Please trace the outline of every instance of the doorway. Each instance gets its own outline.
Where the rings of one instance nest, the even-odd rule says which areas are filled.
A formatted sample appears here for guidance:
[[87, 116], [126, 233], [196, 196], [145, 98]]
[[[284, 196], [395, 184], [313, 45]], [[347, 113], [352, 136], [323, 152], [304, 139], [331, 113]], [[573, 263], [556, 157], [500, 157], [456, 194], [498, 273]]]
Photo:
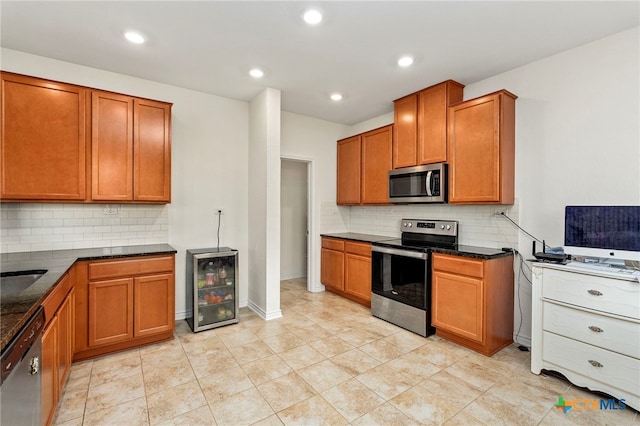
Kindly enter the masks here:
[[280, 270], [281, 280], [293, 280], [307, 287], [311, 269], [310, 252], [310, 185], [311, 162], [308, 160], [288, 158], [281, 158], [280, 223]]

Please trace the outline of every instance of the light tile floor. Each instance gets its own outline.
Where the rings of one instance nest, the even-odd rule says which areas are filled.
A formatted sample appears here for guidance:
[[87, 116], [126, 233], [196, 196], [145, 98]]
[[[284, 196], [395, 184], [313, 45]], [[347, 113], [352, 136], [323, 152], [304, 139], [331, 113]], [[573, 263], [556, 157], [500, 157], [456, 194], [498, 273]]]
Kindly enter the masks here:
[[586, 392], [557, 377], [533, 375], [529, 370], [530, 354], [512, 345], [489, 358], [434, 336], [424, 338], [373, 317], [368, 309], [330, 293], [308, 293], [305, 280], [288, 280], [281, 283], [281, 303], [283, 318], [266, 322], [245, 308], [240, 310], [240, 324], [192, 334], [185, 321], [178, 321], [174, 340], [74, 364], [55, 418], [55, 425], [367, 425], [405, 425], [428, 424], [465, 425], [640, 425], [640, 416], [632, 409], [613, 411], [570, 411], [565, 414], [553, 406], [561, 395], [567, 400], [578, 398], [600, 399], [602, 395]]

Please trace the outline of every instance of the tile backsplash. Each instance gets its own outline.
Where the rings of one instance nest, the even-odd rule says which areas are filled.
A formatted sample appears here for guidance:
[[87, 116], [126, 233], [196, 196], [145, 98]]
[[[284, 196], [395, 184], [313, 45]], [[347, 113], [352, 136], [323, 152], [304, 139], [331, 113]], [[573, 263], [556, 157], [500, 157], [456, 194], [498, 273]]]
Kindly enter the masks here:
[[426, 204], [382, 206], [361, 206], [341, 207], [329, 202], [323, 203], [321, 207], [321, 233], [344, 232], [351, 232], [372, 234], [385, 236], [398, 237], [400, 233], [400, 222], [402, 218], [454, 220], [459, 221], [459, 244], [497, 248], [506, 247], [518, 248], [518, 230], [507, 218], [496, 216], [496, 212], [504, 211], [514, 222], [518, 223], [519, 219], [517, 200], [515, 205], [472, 205]]
[[48, 250], [118, 246], [164, 243], [168, 243], [168, 205], [98, 204], [9, 203], [0, 203], [0, 252], [7, 253]]

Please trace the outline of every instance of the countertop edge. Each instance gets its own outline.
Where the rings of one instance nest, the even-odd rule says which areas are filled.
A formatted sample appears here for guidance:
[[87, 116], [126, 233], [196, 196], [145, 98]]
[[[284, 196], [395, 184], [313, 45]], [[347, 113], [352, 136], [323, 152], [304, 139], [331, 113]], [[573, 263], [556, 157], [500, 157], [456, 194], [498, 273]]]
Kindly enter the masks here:
[[[149, 245], [125, 246], [85, 249], [63, 250], [54, 250], [38, 252], [7, 253], [0, 255], [3, 272], [6, 264], [13, 265], [22, 261], [31, 262], [37, 262], [37, 259], [20, 259], [21, 257], [28, 258], [41, 256], [44, 262], [57, 262], [56, 267], [44, 274], [38, 281], [42, 281], [36, 289], [40, 291], [32, 295], [20, 293], [0, 298], [0, 319], [2, 323], [2, 334], [0, 340], [0, 346], [2, 352], [14, 338], [52, 291], [64, 275], [79, 261], [105, 260], [123, 258], [150, 256], [168, 254], [176, 254], [177, 250], [168, 244], [151, 244]], [[11, 312], [10, 306], [15, 306], [20, 304], [29, 305], [28, 309], [18, 312]], [[43, 255], [46, 253], [54, 254], [59, 253], [69, 254], [58, 259]], [[127, 248], [137, 250], [126, 253], [117, 253], [117, 251]], [[107, 250], [113, 253], [95, 254], [95, 250]], [[149, 247], [148, 252], [144, 247]], [[6, 259], [11, 257], [16, 260]]]

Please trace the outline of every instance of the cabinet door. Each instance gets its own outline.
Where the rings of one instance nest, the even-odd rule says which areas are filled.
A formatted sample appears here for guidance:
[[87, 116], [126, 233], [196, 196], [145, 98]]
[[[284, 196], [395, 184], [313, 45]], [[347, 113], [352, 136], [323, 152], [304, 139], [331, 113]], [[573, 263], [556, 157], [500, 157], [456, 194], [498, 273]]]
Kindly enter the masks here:
[[484, 285], [481, 279], [451, 274], [438, 271], [433, 271], [432, 276], [432, 325], [476, 342], [484, 343], [484, 308], [485, 304], [483, 289]]
[[389, 204], [389, 199], [388, 191], [389, 181], [388, 173], [392, 166], [392, 132], [393, 126], [385, 126], [385, 127], [362, 134], [362, 166], [361, 189], [361, 204]]
[[341, 140], [337, 142], [337, 204], [342, 205], [359, 204], [361, 200], [360, 180], [361, 178], [361, 136], [356, 136]]
[[323, 248], [321, 251], [321, 283], [327, 287], [339, 290], [344, 290], [344, 253], [341, 251], [337, 251]]
[[86, 199], [85, 130], [85, 88], [7, 73], [2, 73], [2, 80], [0, 89], [1, 107], [0, 156], [0, 183], [2, 199], [39, 200], [82, 200]]
[[57, 344], [58, 382], [59, 390], [61, 394], [71, 366], [73, 356], [75, 327], [74, 326], [74, 306], [75, 304], [74, 289], [72, 288], [59, 309], [57, 314], [58, 322], [58, 340]]
[[171, 116], [170, 112], [171, 108], [170, 104], [139, 99], [135, 99], [134, 104], [134, 173], [133, 177], [134, 189], [134, 200], [141, 201], [170, 202], [171, 198], [171, 143], [170, 126]]
[[52, 418], [56, 407], [58, 396], [57, 358], [58, 344], [58, 318], [54, 316], [47, 327], [44, 331], [42, 338], [41, 369], [41, 406], [42, 412], [41, 417], [43, 425], [47, 425]]
[[371, 257], [362, 256], [349, 253], [345, 253], [345, 276], [344, 280], [345, 286], [345, 292], [352, 294], [368, 301], [371, 301]]
[[447, 126], [448, 106], [462, 101], [463, 97], [463, 86], [453, 81], [448, 81], [426, 89], [418, 93], [417, 134], [417, 148], [418, 164], [429, 164], [447, 161]]
[[450, 154], [449, 167], [450, 186], [449, 199], [450, 203], [496, 203], [511, 204], [514, 200], [514, 167], [515, 97], [507, 92], [503, 91], [498, 93], [467, 101], [451, 107], [448, 133]]
[[133, 277], [95, 282], [89, 282], [89, 347], [125, 341], [133, 338]]
[[134, 279], [134, 336], [139, 337], [156, 334], [162, 332], [173, 331], [175, 322], [175, 307], [174, 274], [160, 274], [156, 275], [138, 277]]
[[92, 91], [92, 199], [107, 201], [131, 201], [133, 197], [133, 101], [131, 97], [106, 92]]
[[416, 149], [417, 135], [417, 125], [418, 95], [415, 93], [394, 101], [393, 154], [392, 166], [394, 169], [404, 167], [413, 166], [417, 165], [417, 153]]

